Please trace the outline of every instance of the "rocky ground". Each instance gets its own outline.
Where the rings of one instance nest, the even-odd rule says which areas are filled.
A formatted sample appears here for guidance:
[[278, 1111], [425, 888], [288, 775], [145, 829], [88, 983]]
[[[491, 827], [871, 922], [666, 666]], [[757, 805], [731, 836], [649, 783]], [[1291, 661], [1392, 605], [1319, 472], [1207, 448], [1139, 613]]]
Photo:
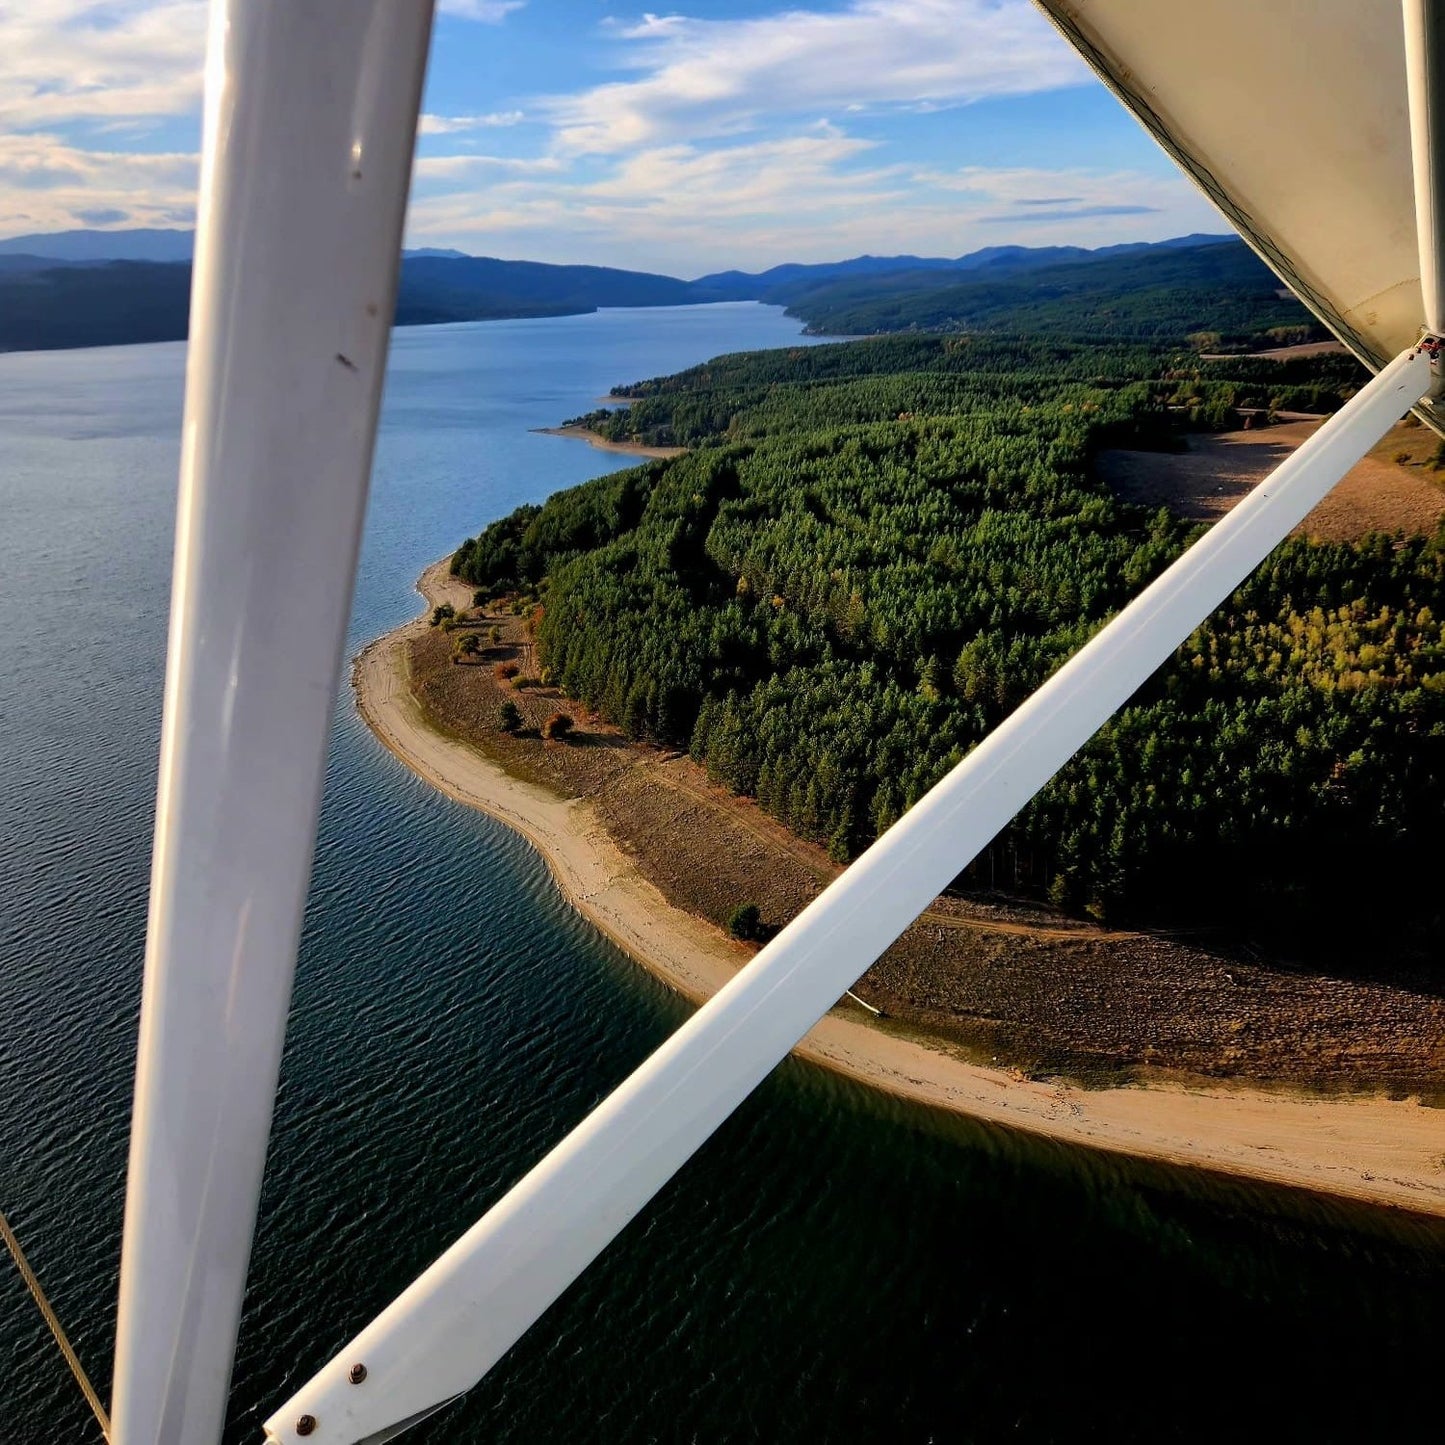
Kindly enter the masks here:
[[[904, 1025], [944, 1039], [971, 1057], [1037, 1073], [1104, 1082], [1164, 1073], [1445, 1097], [1445, 996], [1421, 982], [1344, 978], [1171, 936], [1101, 928], [1053, 915], [1022, 900], [939, 900], [867, 974], [857, 993]], [[794, 837], [752, 803], [719, 790], [688, 757], [634, 745], [553, 689], [526, 680], [538, 671], [521, 620], [501, 612], [471, 620], [488, 642], [477, 660], [453, 662], [450, 636], [432, 628], [411, 641], [411, 687], [435, 724], [480, 748], [512, 772], [569, 797], [587, 796], [619, 845], [673, 904], [722, 925], [739, 904], [755, 903], [768, 927], [782, 927], [839, 871], [823, 851]], [[543, 741], [539, 729], [559, 710], [575, 719], [568, 741]], [[525, 724], [517, 737], [499, 731], [497, 712], [506, 699], [517, 703]], [[516, 662], [522, 687], [495, 675], [496, 664]]]

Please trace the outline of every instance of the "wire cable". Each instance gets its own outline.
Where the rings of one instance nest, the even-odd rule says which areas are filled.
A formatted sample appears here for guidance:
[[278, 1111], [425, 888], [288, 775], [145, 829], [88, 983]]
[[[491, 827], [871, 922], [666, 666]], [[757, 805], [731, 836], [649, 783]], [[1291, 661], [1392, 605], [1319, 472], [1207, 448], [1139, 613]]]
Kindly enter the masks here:
[[96, 1417], [107, 1445], [111, 1437], [109, 1416], [78, 1358], [26, 1257], [15, 1234], [3, 1212], [0, 1212], [0, 1235], [14, 1260], [22, 1278], [34, 1299], [75, 1379]]

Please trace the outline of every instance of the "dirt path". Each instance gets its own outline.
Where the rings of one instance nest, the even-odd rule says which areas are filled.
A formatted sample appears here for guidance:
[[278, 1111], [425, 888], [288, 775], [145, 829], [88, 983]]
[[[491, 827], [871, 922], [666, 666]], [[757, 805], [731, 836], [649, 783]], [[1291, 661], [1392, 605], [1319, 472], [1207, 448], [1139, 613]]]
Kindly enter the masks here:
[[[948, 1050], [867, 1022], [850, 1008], [835, 1010], [819, 1022], [796, 1049], [801, 1056], [908, 1099], [1078, 1144], [1157, 1161], [1205, 1169], [1445, 1217], [1445, 1113], [1415, 1101], [1363, 1096], [1321, 1098], [1277, 1091], [1185, 1084], [1083, 1090], [967, 1062]], [[356, 660], [352, 675], [359, 708], [379, 739], [411, 768], [445, 793], [516, 828], [541, 851], [568, 901], [638, 961], [695, 1002], [708, 998], [747, 961], [748, 951], [713, 926], [672, 906], [613, 843], [586, 799], [565, 800], [512, 776], [477, 750], [435, 731], [423, 716], [406, 678], [409, 640], [426, 628], [420, 618], [371, 644]], [[468, 603], [468, 590], [448, 578], [444, 561], [427, 570], [420, 587], [429, 602]]]

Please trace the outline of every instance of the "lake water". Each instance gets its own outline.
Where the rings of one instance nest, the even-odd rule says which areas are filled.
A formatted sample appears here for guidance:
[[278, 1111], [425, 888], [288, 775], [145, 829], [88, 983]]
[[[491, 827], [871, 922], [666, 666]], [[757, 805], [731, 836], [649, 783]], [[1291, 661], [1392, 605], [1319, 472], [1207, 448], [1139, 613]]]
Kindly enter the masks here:
[[[1411, 1438], [1439, 1432], [1438, 1349], [1445, 1326], [1445, 1258], [1436, 1242], [1329, 1210], [1280, 1211], [1265, 1192], [1204, 1188], [918, 1111], [793, 1062], [785, 1064], [476, 1392], [407, 1438], [433, 1442], [880, 1442]], [[686, 1010], [561, 903], [538, 856], [505, 828], [434, 795], [373, 741], [341, 689], [312, 889], [226, 1438], [257, 1441], [261, 1421], [679, 1023]], [[0, 357], [0, 1196], [96, 1383], [108, 1394], [160, 708], [184, 349], [167, 345]], [[762, 306], [740, 305], [407, 330], [396, 334], [349, 649], [415, 612], [414, 580], [422, 567], [494, 516], [617, 465], [620, 458], [530, 431], [585, 410], [614, 383], [671, 371], [724, 351], [799, 343], [796, 324]], [[11, 1445], [99, 1439], [14, 1271], [0, 1266], [0, 1442]]]

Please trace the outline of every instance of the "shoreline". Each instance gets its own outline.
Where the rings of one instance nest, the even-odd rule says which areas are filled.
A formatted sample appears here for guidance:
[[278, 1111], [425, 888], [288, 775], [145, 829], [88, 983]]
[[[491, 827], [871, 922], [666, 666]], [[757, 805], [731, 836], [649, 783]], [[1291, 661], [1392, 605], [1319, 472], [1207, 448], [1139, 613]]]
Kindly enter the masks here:
[[[1162, 1164], [1216, 1173], [1426, 1215], [1445, 1218], [1445, 1111], [1371, 1095], [1328, 1096], [1190, 1081], [1086, 1089], [968, 1062], [947, 1049], [882, 1029], [848, 1009], [833, 1009], [793, 1051], [803, 1058], [906, 1100], [1072, 1144]], [[566, 900], [640, 965], [695, 1003], [708, 999], [752, 955], [714, 926], [671, 905], [622, 853], [584, 799], [566, 800], [511, 775], [489, 757], [432, 727], [407, 683], [407, 643], [427, 626], [425, 613], [369, 644], [353, 661], [352, 680], [360, 713], [379, 740], [414, 772], [450, 797], [490, 815], [523, 835], [542, 855]], [[446, 558], [428, 567], [417, 585], [428, 609], [440, 601], [467, 607], [471, 589], [450, 577]]]
[[688, 450], [684, 447], [667, 447], [649, 446], [638, 443], [615, 442], [588, 428], [573, 426], [533, 429], [536, 434], [581, 440], [600, 450], [652, 459], [667, 459], [682, 455]]

